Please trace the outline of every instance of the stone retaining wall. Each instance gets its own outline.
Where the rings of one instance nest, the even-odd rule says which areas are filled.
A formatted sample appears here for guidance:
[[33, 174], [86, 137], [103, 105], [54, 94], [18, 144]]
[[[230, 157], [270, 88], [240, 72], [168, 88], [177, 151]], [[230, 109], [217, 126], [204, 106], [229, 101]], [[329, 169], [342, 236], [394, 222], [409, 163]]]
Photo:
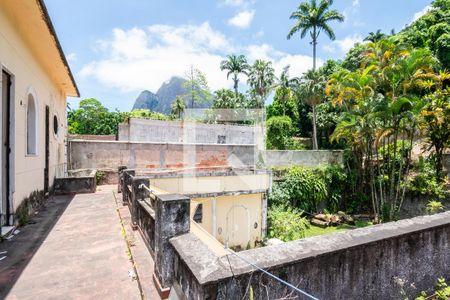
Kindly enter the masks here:
[[[403, 299], [402, 288], [410, 299], [415, 297], [423, 290], [427, 290], [433, 287], [438, 277], [450, 278], [450, 211], [437, 215], [420, 217], [329, 235], [320, 236], [273, 246], [240, 252], [239, 255], [320, 299]], [[177, 282], [188, 299], [241, 299], [249, 296], [249, 287], [252, 287], [254, 299], [275, 299], [298, 295], [290, 289], [258, 271], [233, 254], [222, 257], [216, 255], [193, 234], [189, 233], [171, 239], [176, 255], [174, 268]], [[307, 299], [299, 295], [298, 299]]]

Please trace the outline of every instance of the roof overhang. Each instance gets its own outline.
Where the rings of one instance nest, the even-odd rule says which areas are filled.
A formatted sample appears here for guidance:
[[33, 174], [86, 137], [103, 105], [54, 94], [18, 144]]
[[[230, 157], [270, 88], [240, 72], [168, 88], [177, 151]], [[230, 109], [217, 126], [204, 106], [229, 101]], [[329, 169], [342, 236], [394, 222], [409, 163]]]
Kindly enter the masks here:
[[50, 76], [53, 81], [68, 96], [79, 97], [80, 94], [72, 73], [59, 41], [47, 10], [43, 0], [0, 0], [0, 7], [7, 15], [15, 28], [19, 33], [32, 52], [35, 57]]

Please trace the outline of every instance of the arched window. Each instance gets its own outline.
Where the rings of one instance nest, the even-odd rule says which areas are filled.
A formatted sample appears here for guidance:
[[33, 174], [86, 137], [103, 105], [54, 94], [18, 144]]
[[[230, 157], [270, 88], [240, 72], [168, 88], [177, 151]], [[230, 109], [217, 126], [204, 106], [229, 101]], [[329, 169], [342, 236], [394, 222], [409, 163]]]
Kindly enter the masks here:
[[26, 138], [27, 136], [27, 155], [37, 155], [37, 107], [35, 97], [30, 93], [28, 94], [27, 109], [27, 123], [26, 127], [27, 133]]

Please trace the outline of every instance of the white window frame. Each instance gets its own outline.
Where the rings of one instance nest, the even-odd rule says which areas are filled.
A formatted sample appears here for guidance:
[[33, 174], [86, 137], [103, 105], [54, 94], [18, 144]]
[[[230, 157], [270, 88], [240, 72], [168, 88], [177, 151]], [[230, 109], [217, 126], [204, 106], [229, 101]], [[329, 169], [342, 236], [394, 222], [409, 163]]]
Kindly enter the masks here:
[[[25, 156], [28, 157], [35, 157], [39, 156], [39, 101], [36, 92], [33, 87], [30, 86], [27, 91], [26, 95], [25, 118]], [[29, 96], [33, 96], [32, 97], [34, 101], [35, 109], [35, 153], [28, 153], [28, 114]]]

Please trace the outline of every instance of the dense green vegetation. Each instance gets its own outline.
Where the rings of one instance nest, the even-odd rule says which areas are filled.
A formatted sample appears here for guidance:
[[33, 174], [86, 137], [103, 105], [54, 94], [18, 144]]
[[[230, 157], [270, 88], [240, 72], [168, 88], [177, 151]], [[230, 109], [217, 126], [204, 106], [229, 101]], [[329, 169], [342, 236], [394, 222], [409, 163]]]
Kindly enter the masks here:
[[281, 171], [283, 180], [273, 184], [273, 190], [269, 197], [269, 205], [280, 206], [278, 205], [293, 207], [311, 214], [317, 212], [319, 204], [326, 207], [328, 212], [335, 213], [340, 210], [349, 211], [353, 209], [347, 200], [352, 197], [352, 191], [349, 187], [348, 182], [349, 180], [343, 167], [336, 165], [314, 168], [298, 167], [293, 167]]
[[[435, 0], [426, 14], [397, 34], [384, 34], [379, 30], [369, 33], [364, 43], [356, 44], [348, 53], [343, 61], [328, 60], [322, 67], [308, 71], [291, 87], [292, 93], [275, 93], [274, 104], [267, 106], [268, 132], [277, 136], [267, 136], [268, 147], [285, 149], [290, 136], [310, 136], [320, 148], [339, 148], [345, 150], [345, 167], [332, 170], [294, 168], [287, 170], [283, 181], [274, 184], [269, 203], [278, 210], [282, 207], [289, 207], [301, 212], [299, 222], [304, 223], [303, 217], [322, 211], [333, 212], [340, 210], [350, 213], [371, 213], [374, 222], [390, 221], [398, 218], [406, 197], [429, 199], [425, 213], [435, 213], [444, 210], [443, 201], [449, 201], [449, 192], [442, 171], [442, 157], [450, 142], [450, 77], [449, 68], [450, 0]], [[301, 33], [301, 37], [314, 28], [305, 15], [311, 7], [323, 5], [325, 1], [308, 1], [300, 4], [299, 10], [293, 13], [298, 22], [292, 30]], [[431, 150], [431, 154], [414, 161], [412, 157], [413, 146], [418, 136], [422, 137], [421, 143], [425, 150]], [[322, 229], [309, 227], [321, 231], [339, 231], [337, 227]], [[295, 218], [296, 214], [291, 213], [289, 218]]]
[[118, 124], [123, 122], [131, 117], [136, 118], [145, 118], [163, 120], [168, 120], [171, 118], [163, 114], [144, 109], [134, 110], [130, 112], [110, 111], [105, 107], [97, 99], [92, 98], [81, 100], [78, 109], [68, 109], [68, 130], [70, 134], [82, 134], [105, 135], [116, 135], [118, 131]]

